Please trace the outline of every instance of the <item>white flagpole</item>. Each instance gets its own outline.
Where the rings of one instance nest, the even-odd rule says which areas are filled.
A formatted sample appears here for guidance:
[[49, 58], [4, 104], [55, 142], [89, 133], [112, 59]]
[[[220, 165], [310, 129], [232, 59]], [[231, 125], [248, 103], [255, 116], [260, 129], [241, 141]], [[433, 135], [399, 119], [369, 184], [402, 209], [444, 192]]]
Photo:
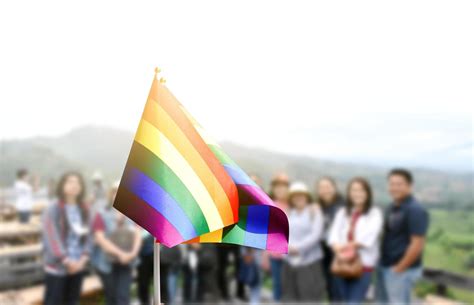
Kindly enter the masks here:
[[[154, 288], [153, 299], [154, 305], [161, 305], [161, 293], [160, 272], [160, 245], [155, 238], [154, 249], [154, 257], [153, 282]], [[159, 72], [160, 74], [160, 70], [157, 66], [155, 69], [155, 74], [154, 79], [156, 79], [158, 74]], [[163, 81], [160, 78], [160, 82], [165, 82]]]
[[154, 248], [154, 261], [153, 278], [154, 290], [153, 299], [154, 305], [161, 305], [161, 294], [160, 287], [161, 289], [160, 280], [160, 245], [155, 239]]

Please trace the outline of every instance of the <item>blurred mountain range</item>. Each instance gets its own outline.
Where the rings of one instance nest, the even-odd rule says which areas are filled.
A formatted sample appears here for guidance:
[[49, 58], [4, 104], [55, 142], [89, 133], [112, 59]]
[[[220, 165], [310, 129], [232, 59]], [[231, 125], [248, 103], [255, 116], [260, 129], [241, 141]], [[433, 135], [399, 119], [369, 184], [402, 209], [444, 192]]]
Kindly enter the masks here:
[[[61, 136], [55, 137], [35, 137], [26, 139], [2, 141], [0, 148], [0, 186], [8, 186], [14, 181], [16, 169], [24, 167], [40, 176], [43, 181], [57, 178], [64, 170], [75, 169], [82, 171], [88, 179], [94, 171], [100, 171], [108, 182], [112, 182], [120, 177], [126, 161], [133, 138], [132, 132], [106, 127], [86, 126], [71, 131]], [[308, 157], [278, 153], [261, 149], [242, 146], [234, 143], [225, 142], [221, 144], [226, 152], [246, 171], [261, 176], [265, 187], [275, 172], [284, 171], [288, 173], [291, 178], [304, 181], [312, 187], [319, 177], [327, 175], [333, 176], [338, 182], [341, 187], [341, 192], [349, 179], [354, 176], [364, 176], [370, 180], [375, 190], [375, 200], [381, 203], [389, 202], [385, 185], [388, 168], [360, 163], [338, 162]], [[470, 172], [465, 173], [441, 171], [419, 168], [411, 168], [415, 174], [417, 195], [425, 202], [436, 205], [451, 206], [474, 206], [474, 200], [472, 195], [474, 174]]]

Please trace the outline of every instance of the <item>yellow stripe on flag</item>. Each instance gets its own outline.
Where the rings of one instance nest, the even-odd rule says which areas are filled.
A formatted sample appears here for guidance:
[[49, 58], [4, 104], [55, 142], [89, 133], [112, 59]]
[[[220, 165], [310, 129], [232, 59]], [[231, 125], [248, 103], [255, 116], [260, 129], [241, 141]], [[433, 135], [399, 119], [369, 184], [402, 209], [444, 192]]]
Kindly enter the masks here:
[[150, 98], [145, 107], [142, 119], [144, 119], [155, 127], [171, 142], [192, 168], [204, 185], [215, 203], [225, 225], [233, 224], [233, 215], [229, 199], [222, 186], [216, 177], [202, 157], [180, 128], [160, 105]]
[[196, 130], [207, 145], [213, 145], [219, 147], [221, 146], [206, 132], [202, 127], [191, 115], [181, 104], [179, 104], [182, 111], [194, 126]]
[[221, 229], [201, 235], [199, 239], [199, 242], [204, 243], [212, 243], [221, 242], [222, 240], [223, 229]]
[[135, 140], [147, 148], [171, 168], [187, 188], [196, 200], [206, 218], [210, 231], [220, 229], [224, 226], [218, 210], [214, 202], [203, 183], [184, 158], [168, 139], [156, 128], [145, 120], [141, 120], [135, 136]]

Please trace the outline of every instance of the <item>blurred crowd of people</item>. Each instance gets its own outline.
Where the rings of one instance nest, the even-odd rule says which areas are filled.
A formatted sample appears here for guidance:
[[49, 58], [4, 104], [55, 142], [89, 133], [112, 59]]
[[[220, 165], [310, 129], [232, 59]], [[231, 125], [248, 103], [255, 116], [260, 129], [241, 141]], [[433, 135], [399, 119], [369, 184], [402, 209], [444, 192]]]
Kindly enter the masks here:
[[[341, 193], [335, 180], [330, 177], [319, 178], [312, 190], [303, 182], [291, 181], [285, 173], [274, 175], [267, 192], [276, 205], [288, 215], [290, 229], [288, 254], [284, 255], [227, 244], [199, 244], [181, 245], [174, 248], [161, 247], [161, 294], [163, 303], [222, 301], [241, 299], [256, 304], [262, 301], [263, 291], [270, 291], [273, 302], [325, 302], [355, 304], [365, 303], [371, 284], [375, 288], [374, 298], [378, 303], [395, 304], [410, 304], [413, 285], [421, 276], [422, 254], [429, 221], [428, 213], [413, 195], [413, 177], [409, 170], [398, 168], [390, 171], [387, 176], [388, 192], [394, 201], [383, 209], [374, 200], [370, 183], [364, 177], [356, 177], [348, 182], [345, 193]], [[79, 172], [67, 172], [57, 181], [55, 191], [50, 193], [54, 198], [42, 214], [45, 281], [44, 305], [78, 304], [85, 274], [92, 272], [98, 275], [102, 283], [105, 305], [130, 304], [132, 285], [136, 280], [136, 292], [140, 305], [151, 305], [154, 238], [112, 207], [118, 187], [118, 181], [107, 188], [100, 174], [93, 175], [91, 192], [86, 195], [86, 182]], [[17, 195], [17, 208], [21, 222], [29, 222], [35, 188], [26, 170], [19, 170], [14, 187]], [[263, 187], [257, 175], [251, 178]]]

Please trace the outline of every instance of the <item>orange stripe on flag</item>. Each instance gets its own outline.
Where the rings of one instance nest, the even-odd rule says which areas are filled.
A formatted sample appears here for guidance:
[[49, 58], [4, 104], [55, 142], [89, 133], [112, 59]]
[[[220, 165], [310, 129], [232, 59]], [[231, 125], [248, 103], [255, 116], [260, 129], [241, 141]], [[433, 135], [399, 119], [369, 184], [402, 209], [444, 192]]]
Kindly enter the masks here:
[[221, 216], [224, 225], [226, 226], [234, 223], [233, 213], [229, 199], [222, 186], [206, 163], [203, 157], [195, 148], [180, 128], [160, 105], [153, 100], [148, 100], [142, 117], [163, 133], [187, 161], [188, 163], [202, 181], [212, 199], [213, 199]]
[[227, 196], [231, 204], [234, 218], [234, 222], [238, 222], [238, 194], [236, 186], [232, 180], [213, 153], [199, 134], [192, 123], [184, 113], [182, 112], [180, 103], [177, 100], [167, 88], [154, 79], [149, 95], [149, 99], [156, 101], [168, 114], [181, 129], [186, 136], [196, 149], [208, 165], [210, 169], [219, 181]]

